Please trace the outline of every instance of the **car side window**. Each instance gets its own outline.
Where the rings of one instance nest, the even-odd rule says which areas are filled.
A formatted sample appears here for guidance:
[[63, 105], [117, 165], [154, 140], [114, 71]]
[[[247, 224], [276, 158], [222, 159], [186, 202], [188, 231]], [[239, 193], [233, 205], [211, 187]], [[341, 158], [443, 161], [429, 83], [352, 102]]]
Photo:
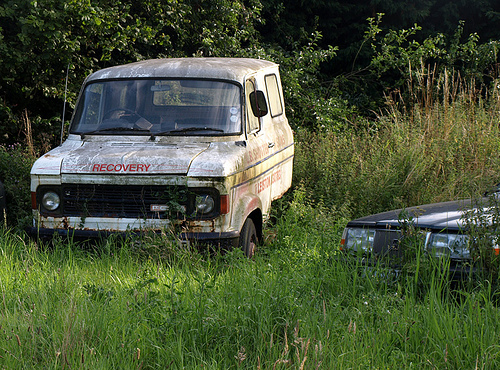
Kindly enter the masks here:
[[245, 84], [246, 105], [247, 125], [247, 133], [252, 133], [256, 132], [260, 130], [260, 119], [253, 114], [251, 107], [250, 96], [256, 89], [254, 80], [248, 79]]
[[271, 117], [275, 117], [283, 114], [283, 106], [278, 84], [277, 77], [275, 74], [265, 75], [265, 81], [267, 93], [267, 97], [269, 104], [271, 115]]

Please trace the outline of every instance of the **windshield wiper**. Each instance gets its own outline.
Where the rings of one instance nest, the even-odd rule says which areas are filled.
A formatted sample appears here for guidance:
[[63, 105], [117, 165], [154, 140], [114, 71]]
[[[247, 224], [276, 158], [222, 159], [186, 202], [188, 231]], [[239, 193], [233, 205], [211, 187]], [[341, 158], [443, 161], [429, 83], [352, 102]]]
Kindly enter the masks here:
[[167, 135], [193, 131], [207, 131], [224, 132], [224, 130], [216, 128], [206, 127], [198, 127], [192, 126], [194, 127], [189, 127], [177, 129], [155, 133], [154, 132], [151, 136], [151, 140], [152, 140], [157, 136]]
[[145, 132], [150, 132], [150, 130], [148, 129], [144, 129], [132, 127], [108, 127], [110, 128], [99, 129], [88, 132], [82, 133], [80, 135], [82, 140], [84, 139], [86, 135], [89, 135], [97, 133], [113, 131], [124, 131]]

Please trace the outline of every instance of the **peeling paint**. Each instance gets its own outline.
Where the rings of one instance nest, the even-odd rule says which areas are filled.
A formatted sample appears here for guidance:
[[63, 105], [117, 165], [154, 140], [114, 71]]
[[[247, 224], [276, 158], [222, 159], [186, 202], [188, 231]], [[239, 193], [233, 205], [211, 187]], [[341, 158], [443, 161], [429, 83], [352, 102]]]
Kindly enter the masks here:
[[[61, 196], [61, 208], [52, 212], [44, 211], [43, 205], [36, 205], [41, 209], [33, 211], [35, 228], [39, 230], [107, 231], [116, 232], [150, 229], [158, 230], [173, 226], [178, 227], [185, 232], [219, 235], [238, 235], [248, 215], [257, 210], [265, 217], [269, 215], [272, 200], [281, 197], [291, 185], [294, 150], [293, 136], [284, 112], [272, 118], [270, 113], [260, 119], [260, 130], [247, 135], [244, 121], [241, 133], [226, 135], [202, 133], [198, 134], [166, 136], [135, 133], [107, 131], [96, 134], [88, 133], [84, 135], [70, 134], [65, 142], [36, 161], [31, 172], [31, 191], [35, 192], [50, 189]], [[279, 84], [279, 66], [267, 61], [239, 58], [187, 58], [140, 62], [99, 71], [87, 78], [85, 83], [95, 82], [103, 79], [174, 78], [195, 78], [225, 80], [242, 88], [249, 77], [258, 90], [267, 91], [264, 77], [275, 73]], [[189, 195], [182, 205], [185, 215], [181, 218], [161, 216], [161, 212], [170, 212], [172, 199], [143, 199], [144, 193], [141, 189], [161, 189], [179, 186], [194, 194], [210, 195], [215, 201], [211, 213], [195, 217], [189, 213], [194, 211], [196, 196]], [[223, 194], [229, 203], [226, 214], [219, 214], [218, 199]], [[151, 202], [143, 209], [151, 216], [145, 217], [130, 216], [145, 202]], [[118, 199], [108, 189], [104, 193], [98, 190], [116, 186]], [[243, 105], [245, 119], [252, 114], [250, 107]], [[109, 210], [100, 215], [96, 208]], [[155, 197], [156, 192], [149, 190], [149, 197]], [[279, 85], [279, 99], [284, 100]], [[77, 190], [66, 191], [70, 189], [87, 189], [81, 193]], [[88, 189], [97, 189], [94, 193]], [[38, 193], [37, 199], [43, 199]]]

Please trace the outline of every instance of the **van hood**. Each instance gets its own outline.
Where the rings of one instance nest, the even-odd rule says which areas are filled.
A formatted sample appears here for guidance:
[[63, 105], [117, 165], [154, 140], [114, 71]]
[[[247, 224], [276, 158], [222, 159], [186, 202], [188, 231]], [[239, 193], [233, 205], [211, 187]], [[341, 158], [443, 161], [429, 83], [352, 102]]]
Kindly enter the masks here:
[[64, 157], [61, 167], [61, 174], [74, 174], [78, 173], [101, 174], [172, 174], [183, 175], [187, 174], [192, 161], [200, 154], [208, 148], [209, 143], [198, 143], [178, 145], [171, 143], [134, 143], [85, 143], [79, 148], [74, 150]]
[[186, 175], [194, 159], [209, 148], [209, 143], [196, 143], [182, 144], [168, 143], [116, 142], [112, 143], [96, 142], [84, 142], [80, 145], [69, 148], [64, 145], [51, 151], [39, 159], [33, 168], [32, 174], [52, 172], [58, 172], [62, 174], [81, 174], [114, 175], [134, 174], [138, 175], [165, 174]]

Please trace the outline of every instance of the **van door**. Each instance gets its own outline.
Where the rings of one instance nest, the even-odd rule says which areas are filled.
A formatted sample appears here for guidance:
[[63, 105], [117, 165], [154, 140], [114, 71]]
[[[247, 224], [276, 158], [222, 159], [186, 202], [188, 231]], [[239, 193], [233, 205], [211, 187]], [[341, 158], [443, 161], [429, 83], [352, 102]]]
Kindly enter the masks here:
[[252, 192], [260, 198], [262, 205], [263, 218], [267, 217], [271, 202], [271, 186], [272, 164], [272, 158], [274, 153], [273, 136], [268, 125], [263, 124], [263, 118], [256, 115], [252, 108], [252, 98], [254, 101], [254, 108], [257, 97], [258, 86], [255, 77], [247, 78], [245, 85], [246, 115], [246, 122], [247, 148], [251, 164], [251, 172], [254, 177], [250, 180]]

